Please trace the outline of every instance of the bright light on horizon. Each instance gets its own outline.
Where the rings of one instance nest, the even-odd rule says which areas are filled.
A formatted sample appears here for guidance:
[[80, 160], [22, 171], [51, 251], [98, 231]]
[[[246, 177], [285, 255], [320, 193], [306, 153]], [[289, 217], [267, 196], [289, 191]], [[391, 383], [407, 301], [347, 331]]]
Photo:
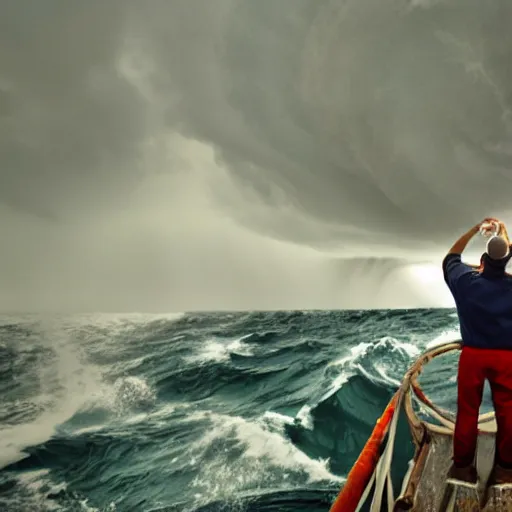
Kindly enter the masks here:
[[423, 293], [434, 301], [439, 304], [439, 307], [454, 307], [454, 300], [444, 280], [442, 270], [440, 265], [428, 264], [413, 264], [407, 267], [407, 269], [410, 277], [414, 283], [421, 287]]

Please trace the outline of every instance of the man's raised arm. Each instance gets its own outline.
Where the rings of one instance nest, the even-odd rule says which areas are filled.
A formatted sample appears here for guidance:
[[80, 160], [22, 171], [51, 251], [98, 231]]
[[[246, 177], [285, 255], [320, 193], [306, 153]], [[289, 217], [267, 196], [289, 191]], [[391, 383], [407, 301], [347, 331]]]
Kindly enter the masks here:
[[474, 235], [478, 233], [482, 224], [486, 223], [497, 222], [500, 226], [500, 230], [504, 230], [506, 236], [508, 241], [508, 235], [506, 235], [506, 229], [503, 223], [494, 218], [486, 218], [476, 225], [471, 228], [458, 239], [453, 245], [448, 252], [448, 254], [454, 254], [461, 255], [468, 243]]

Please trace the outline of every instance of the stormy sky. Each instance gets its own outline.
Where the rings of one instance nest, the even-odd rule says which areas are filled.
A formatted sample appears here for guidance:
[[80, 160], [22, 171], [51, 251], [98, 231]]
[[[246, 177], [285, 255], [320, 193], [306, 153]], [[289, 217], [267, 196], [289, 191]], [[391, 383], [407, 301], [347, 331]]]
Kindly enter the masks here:
[[[443, 306], [452, 304], [438, 268], [443, 255], [460, 234], [489, 214], [511, 222], [512, 162], [512, 3], [508, 0], [415, 0], [109, 0], [0, 0], [0, 311], [180, 311], [184, 310]], [[477, 259], [484, 241], [476, 240], [468, 257]]]

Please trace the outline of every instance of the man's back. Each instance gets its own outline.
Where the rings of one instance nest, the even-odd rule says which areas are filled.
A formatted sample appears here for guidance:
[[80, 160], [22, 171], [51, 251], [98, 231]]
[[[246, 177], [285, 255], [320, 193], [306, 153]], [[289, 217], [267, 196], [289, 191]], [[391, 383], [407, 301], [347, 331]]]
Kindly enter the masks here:
[[490, 272], [479, 272], [461, 262], [460, 255], [449, 254], [443, 263], [445, 279], [453, 295], [457, 307], [460, 324], [462, 341], [467, 346], [481, 348], [504, 349], [512, 349], [512, 277], [506, 274], [497, 275]]
[[[448, 473], [449, 480], [477, 485], [478, 476], [475, 467], [475, 458], [478, 435], [478, 418], [485, 381], [490, 384], [496, 415], [497, 429], [495, 466], [487, 485], [512, 482], [512, 374], [512, 278], [505, 273], [506, 264], [512, 259], [512, 246], [504, 224], [495, 218], [486, 218], [483, 222], [472, 227], [455, 242], [443, 261], [444, 277], [457, 306], [463, 344], [459, 361], [457, 376], [457, 414], [453, 442], [453, 464]], [[481, 272], [461, 262], [461, 255], [470, 239], [489, 222], [498, 227], [497, 232], [487, 242], [486, 251], [481, 258]]]

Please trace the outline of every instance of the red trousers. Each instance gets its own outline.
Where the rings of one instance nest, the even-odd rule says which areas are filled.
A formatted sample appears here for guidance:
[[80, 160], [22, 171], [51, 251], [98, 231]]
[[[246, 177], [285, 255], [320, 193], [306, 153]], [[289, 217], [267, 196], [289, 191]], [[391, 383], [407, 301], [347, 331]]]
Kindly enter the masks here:
[[459, 360], [458, 377], [458, 403], [453, 448], [453, 461], [456, 466], [466, 466], [474, 462], [478, 433], [478, 428], [477, 424], [485, 380], [489, 381], [497, 421], [496, 452], [495, 461], [505, 467], [512, 467], [512, 350], [500, 350], [463, 347]]

